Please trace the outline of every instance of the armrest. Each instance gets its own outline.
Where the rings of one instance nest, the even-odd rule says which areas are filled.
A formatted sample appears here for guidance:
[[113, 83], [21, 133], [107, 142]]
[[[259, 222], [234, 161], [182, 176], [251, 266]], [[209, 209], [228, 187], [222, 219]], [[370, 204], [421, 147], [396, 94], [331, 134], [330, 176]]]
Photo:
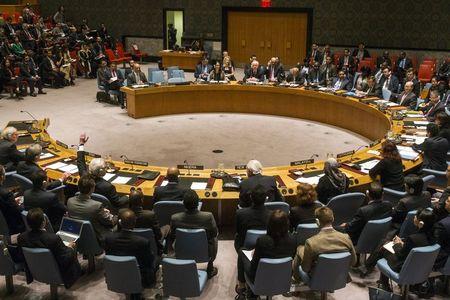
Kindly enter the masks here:
[[9, 171], [11, 172], [6, 172], [5, 174], [6, 178], [8, 176], [14, 175], [12, 174], [17, 174], [17, 172], [15, 171]]
[[403, 191], [399, 191], [392, 189], [387, 188], [383, 188], [383, 192], [385, 192], [385, 193], [397, 196], [402, 197], [406, 196], [407, 193]]
[[446, 172], [444, 171], [440, 171], [429, 169], [422, 169], [423, 173], [427, 174], [434, 175], [437, 177], [446, 176]]
[[56, 193], [57, 192], [64, 189], [66, 186], [67, 185], [61, 185], [51, 190], [47, 190], [50, 192]]

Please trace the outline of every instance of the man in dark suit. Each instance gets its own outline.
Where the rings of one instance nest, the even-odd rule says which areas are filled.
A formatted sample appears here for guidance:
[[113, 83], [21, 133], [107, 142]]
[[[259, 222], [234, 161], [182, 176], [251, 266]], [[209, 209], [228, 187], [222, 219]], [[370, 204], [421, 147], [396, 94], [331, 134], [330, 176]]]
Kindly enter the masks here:
[[136, 216], [134, 212], [128, 209], [125, 209], [120, 212], [119, 217], [120, 230], [117, 232], [112, 232], [105, 235], [105, 240], [104, 247], [106, 255], [125, 256], [135, 256], [138, 263], [141, 275], [141, 279], [143, 287], [152, 287], [156, 281], [156, 272], [154, 265], [155, 256], [151, 251], [150, 241], [133, 233], [132, 231], [135, 227], [136, 223]]
[[419, 96], [420, 94], [420, 83], [417, 78], [416, 78], [414, 69], [411, 68], [406, 71], [406, 77], [404, 78], [400, 87], [400, 91], [404, 91], [404, 87], [407, 82], [411, 82], [413, 83], [413, 87], [412, 91], [413, 91], [415, 95]]
[[64, 73], [59, 71], [52, 59], [51, 56], [51, 51], [46, 51], [43, 59], [40, 65], [40, 68], [41, 74], [44, 80], [46, 80], [51, 81], [53, 78], [54, 83], [54, 87], [59, 88], [63, 87], [64, 85], [64, 79], [65, 75]]
[[318, 62], [320, 65], [322, 62], [321, 57], [322, 59], [322, 54], [319, 49], [318, 45], [315, 43], [313, 43], [311, 49], [311, 51], [307, 54], [308, 60], [309, 58], [310, 63], [313, 63]]
[[240, 183], [240, 187], [239, 204], [242, 207], [248, 207], [252, 205], [250, 197], [249, 197], [252, 191], [257, 185], [261, 185], [263, 187], [266, 194], [267, 202], [284, 202], [283, 198], [277, 187], [277, 184], [275, 178], [271, 176], [266, 176], [262, 175], [262, 165], [259, 161], [255, 160], [250, 160], [247, 165], [247, 174], [248, 178], [244, 180]]
[[209, 62], [207, 58], [206, 57], [202, 59], [201, 63], [196, 66], [194, 76], [196, 79], [205, 80], [205, 81], [208, 80], [209, 75], [213, 68], [213, 66], [209, 64]]
[[322, 84], [326, 86], [330, 86], [333, 78], [337, 76], [337, 72], [336, 67], [332, 62], [332, 59], [329, 55], [324, 62], [326, 63], [321, 65], [320, 70], [322, 80]]
[[440, 101], [440, 98], [439, 91], [435, 90], [431, 90], [433, 91], [430, 91], [429, 102], [423, 107], [421, 109], [424, 113], [425, 116], [429, 122], [434, 122], [438, 113], [443, 112], [445, 112], [445, 107], [444, 103]]
[[413, 82], [410, 81], [405, 84], [403, 93], [397, 94], [392, 94], [391, 98], [396, 98], [397, 102], [400, 106], [404, 106], [408, 108], [410, 110], [414, 110], [416, 109], [417, 101], [417, 96], [413, 91]]
[[290, 69], [288, 74], [286, 77], [286, 82], [290, 83], [295, 84], [303, 85], [305, 82], [305, 78], [302, 76], [301, 75], [300, 71], [297, 67], [293, 67], [295, 68]]
[[248, 197], [251, 198], [251, 206], [239, 209], [236, 212], [236, 233], [234, 242], [234, 246], [237, 252], [238, 250], [243, 247], [247, 231], [250, 229], [265, 230], [271, 213], [264, 205], [267, 195], [264, 186], [257, 184], [251, 191]]
[[108, 181], [103, 178], [106, 173], [106, 161], [102, 158], [96, 158], [92, 159], [90, 163], [88, 168], [86, 164], [84, 146], [89, 139], [84, 132], [83, 134], [80, 135], [79, 141], [79, 145], [77, 153], [77, 164], [80, 175], [88, 175], [92, 177], [95, 181], [95, 193], [105, 196], [111, 203], [115, 208], [123, 208], [128, 206], [128, 196], [120, 196], [117, 192], [115, 186]]
[[148, 82], [146, 77], [144, 73], [141, 71], [140, 66], [139, 64], [135, 63], [133, 65], [133, 70], [128, 76], [127, 81], [127, 85], [129, 86], [137, 84], [147, 84]]
[[383, 192], [383, 188], [379, 182], [372, 182], [369, 189], [367, 192], [367, 195], [369, 199], [369, 203], [366, 205], [359, 208], [357, 212], [353, 218], [349, 223], [341, 225], [343, 226], [345, 231], [350, 237], [354, 245], [358, 244], [357, 243], [361, 233], [368, 221], [373, 220], [386, 218], [391, 216], [392, 212], [392, 205], [390, 202], [382, 200]]
[[52, 226], [56, 231], [59, 227], [62, 217], [66, 214], [67, 208], [58, 200], [58, 194], [46, 191], [46, 184], [47, 176], [44, 170], [39, 170], [31, 175], [31, 180], [33, 184], [33, 188], [25, 191], [24, 194], [24, 201], [23, 205], [25, 210], [29, 210], [33, 208], [41, 208], [48, 217]]
[[280, 82], [284, 80], [285, 76], [283, 66], [276, 57], [272, 57], [269, 61], [267, 65], [266, 72], [266, 79], [267, 77], [270, 82]]
[[350, 74], [354, 74], [355, 70], [355, 61], [353, 57], [350, 54], [349, 48], [344, 50], [344, 55], [339, 58], [338, 69], [339, 70], [341, 70], [343, 68], [349, 69], [348, 70]]
[[22, 208], [20, 206], [18, 201], [12, 192], [4, 187], [3, 186], [6, 177], [6, 173], [4, 167], [0, 164], [0, 211], [3, 215], [7, 224], [9, 230], [9, 234], [12, 235], [25, 231], [25, 225], [23, 222], [21, 215]]
[[255, 61], [252, 61], [250, 69], [248, 69], [245, 73], [243, 80], [245, 82], [263, 82], [265, 77], [265, 73], [264, 69], [260, 66], [258, 60], [253, 60]]
[[439, 137], [439, 127], [434, 123], [428, 123], [427, 126], [427, 137], [423, 143], [419, 145], [413, 145], [413, 149], [419, 151], [423, 151], [423, 160], [422, 169], [430, 169], [440, 171], [445, 171], [447, 168], [447, 151], [449, 146], [447, 140], [443, 137]]
[[436, 237], [436, 241], [441, 247], [441, 248], [435, 263], [435, 267], [438, 269], [445, 266], [447, 260], [450, 255], [450, 196], [445, 199], [444, 209], [449, 215], [441, 220], [435, 224], [434, 229], [434, 236]]
[[[65, 287], [70, 288], [82, 274], [80, 265], [77, 258], [76, 245], [74, 242], [69, 244], [68, 246], [65, 246], [60, 237], [54, 233], [52, 233], [45, 231], [46, 223], [43, 211], [39, 208], [32, 208], [27, 215], [27, 222], [31, 230], [21, 234], [18, 237], [18, 244], [21, 248], [25, 247], [30, 248], [44, 248], [49, 249], [55, 259], [62, 277]], [[27, 272], [28, 277], [31, 273]]]
[[407, 56], [405, 51], [401, 51], [400, 55], [396, 63], [397, 69], [397, 74], [398, 78], [402, 81], [405, 76], [406, 72], [408, 69], [413, 67], [412, 62], [413, 61], [409, 58]]
[[192, 190], [188, 190], [183, 197], [183, 203], [187, 211], [172, 215], [171, 220], [171, 240], [176, 240], [176, 228], [197, 229], [205, 229], [208, 241], [208, 251], [210, 259], [207, 268], [208, 279], [209, 279], [217, 275], [218, 271], [216, 267], [214, 267], [213, 263], [217, 255], [218, 246], [218, 242], [217, 238], [218, 234], [218, 229], [213, 214], [210, 212], [203, 212], [198, 210], [199, 198], [196, 192]]
[[3, 26], [4, 32], [6, 37], [7, 36], [9, 38], [13, 37], [15, 34], [16, 29], [15, 31], [13, 24], [12, 26], [12, 18], [9, 16], [6, 20], [4, 25]]
[[323, 48], [321, 52], [321, 58], [320, 60], [322, 65], [326, 63], [326, 58], [329, 57], [333, 59], [334, 57], [332, 51], [331, 53], [330, 45], [328, 44], [326, 44]]
[[375, 76], [369, 76], [366, 83], [364, 83], [363, 81], [361, 90], [362, 91], [358, 92], [367, 97], [377, 97], [377, 89]]
[[321, 70], [320, 72], [320, 64], [319, 62], [315, 62], [312, 67], [312, 68], [309, 69], [308, 76], [308, 83], [311, 85], [322, 85], [323, 83]]
[[117, 91], [119, 92], [118, 97], [118, 102], [120, 103], [121, 107], [121, 108], [125, 108], [124, 103], [124, 97], [120, 89], [124, 84], [124, 82], [125, 78], [123, 77], [122, 73], [117, 70], [117, 64], [113, 62], [109, 65], [111, 66], [105, 70], [104, 75], [105, 85], [107, 86], [107, 90], [112, 90]]
[[255, 54], [251, 55], [249, 59], [249, 63], [245, 64], [244, 69], [244, 74], [249, 70], [251, 69], [251, 63], [256, 60], [257, 60], [257, 58]]
[[25, 54], [24, 59], [24, 60], [20, 65], [20, 75], [22, 79], [27, 81], [30, 90], [30, 94], [32, 97], [36, 97], [35, 88], [36, 86], [38, 89], [38, 94], [46, 94], [43, 90], [42, 91], [43, 87], [41, 79], [34, 68], [30, 65], [30, 58], [28, 54]]
[[385, 63], [388, 65], [386, 66], [392, 66], [392, 64], [391, 60], [389, 56], [389, 52], [388, 51], [384, 51], [382, 56], [377, 57], [376, 64], [376, 69], [381, 68], [382, 64]]
[[183, 201], [183, 195], [188, 190], [180, 186], [179, 181], [179, 175], [180, 173], [178, 167], [170, 167], [167, 171], [165, 179], [168, 181], [167, 185], [163, 186], [156, 187], [153, 195], [153, 199], [154, 203], [161, 201]]
[[398, 89], [399, 81], [397, 77], [393, 75], [390, 67], [386, 67], [382, 70], [383, 74], [380, 79], [378, 86], [378, 96], [383, 99], [383, 96], [382, 92], [383, 88], [388, 90], [392, 92], [393, 93], [397, 93]]
[[331, 88], [333, 88], [335, 90], [345, 90], [350, 91], [352, 88], [352, 83], [346, 76], [344, 71], [342, 70], [341, 70], [338, 72], [338, 76], [333, 78], [331, 84]]
[[1, 132], [0, 145], [0, 165], [3, 165], [7, 171], [11, 171], [15, 170], [17, 165], [20, 161], [24, 160], [24, 154], [17, 150], [16, 143], [18, 139], [18, 133], [16, 128], [12, 127], [7, 127]]
[[360, 61], [366, 58], [370, 58], [370, 55], [367, 49], [365, 49], [365, 44], [363, 43], [361, 43], [357, 46], [359, 47], [353, 50], [352, 56], [356, 58], [359, 62]]

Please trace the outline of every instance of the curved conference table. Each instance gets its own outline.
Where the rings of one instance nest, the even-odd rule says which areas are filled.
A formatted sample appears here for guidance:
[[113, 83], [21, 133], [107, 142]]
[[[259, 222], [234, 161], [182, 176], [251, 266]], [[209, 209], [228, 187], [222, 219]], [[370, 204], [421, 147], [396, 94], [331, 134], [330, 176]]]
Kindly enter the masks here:
[[[359, 134], [375, 142], [354, 153], [350, 152], [339, 157], [338, 160], [343, 163], [341, 168], [350, 179], [350, 190], [363, 190], [372, 180], [367, 173], [353, 167], [352, 163], [365, 162], [379, 158], [379, 151], [386, 135], [390, 131], [395, 134], [403, 134], [405, 122], [424, 120], [422, 116], [393, 121], [391, 116], [393, 111], [402, 107], [393, 107], [382, 113], [375, 104], [367, 104], [371, 99], [361, 100], [341, 95], [340, 90], [335, 94], [295, 88], [256, 85], [256, 86], [233, 84], [222, 85], [203, 85], [165, 86], [136, 89], [125, 87], [121, 90], [127, 94], [128, 115], [135, 118], [185, 113], [219, 112], [252, 113], [274, 115], [305, 119], [337, 126]], [[10, 125], [23, 128], [18, 131], [27, 138], [18, 144], [18, 149], [25, 148], [36, 140], [45, 142], [49, 145], [45, 150], [54, 156], [39, 160], [40, 165], [48, 169], [48, 176], [52, 179], [57, 179], [62, 175], [62, 170], [47, 168], [59, 162], [76, 165], [76, 150], [70, 148], [62, 142], [52, 139], [47, 130], [50, 123], [49, 118], [38, 121], [13, 121]], [[204, 209], [213, 212], [222, 224], [229, 224], [233, 222], [233, 216], [239, 194], [237, 191], [222, 191], [222, 179], [211, 178], [211, 168], [201, 170], [181, 170], [181, 177], [193, 181], [202, 181], [207, 183], [206, 189], [196, 190], [203, 203]], [[131, 165], [122, 161], [111, 161], [114, 167], [110, 176], [117, 175], [134, 178], [125, 184], [114, 183], [119, 193], [128, 193], [132, 186], [141, 188], [146, 196], [152, 196], [155, 188], [163, 183], [167, 166]], [[289, 165], [264, 168], [263, 174], [275, 176], [281, 192], [289, 202], [296, 193], [298, 174], [294, 171], [302, 171], [305, 177], [320, 174], [323, 167], [323, 160], [307, 164]], [[423, 162], [420, 156], [413, 160], [403, 160], [405, 172], [410, 172]], [[161, 174], [153, 180], [144, 180], [136, 177], [144, 171], [155, 171]], [[224, 169], [228, 173], [246, 177], [244, 169]], [[75, 172], [68, 180], [68, 184], [77, 184], [79, 174]], [[87, 160], [100, 155], [88, 153]], [[299, 153], [299, 160], [308, 159]], [[30, 128], [24, 129], [22, 124], [29, 124]], [[227, 215], [226, 219], [221, 217]]]

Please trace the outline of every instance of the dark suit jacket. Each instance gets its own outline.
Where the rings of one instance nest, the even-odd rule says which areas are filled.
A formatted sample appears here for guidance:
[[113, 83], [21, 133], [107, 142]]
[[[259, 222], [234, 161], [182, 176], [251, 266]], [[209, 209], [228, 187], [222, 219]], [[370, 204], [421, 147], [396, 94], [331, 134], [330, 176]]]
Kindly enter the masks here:
[[392, 215], [392, 206], [391, 202], [378, 200], [379, 201], [371, 201], [366, 205], [359, 208], [357, 212], [353, 218], [350, 222], [345, 225], [345, 230], [350, 237], [354, 245], [356, 245], [358, 241], [360, 235], [363, 229], [367, 222], [371, 220], [382, 219], [388, 217]]
[[390, 58], [388, 58], [390, 57], [386, 58], [382, 56], [378, 56], [380, 57], [377, 57], [376, 63], [376, 67], [377, 69], [380, 68], [381, 64], [384, 62], [385, 62], [389, 65], [387, 66], [392, 66], [392, 63]]
[[[370, 55], [367, 49], [364, 49], [363, 52], [363, 59], [366, 58], [370, 58]], [[359, 49], [360, 48], [357, 48], [353, 50], [352, 56], [355, 57], [358, 55]]]
[[446, 217], [435, 224], [434, 231], [434, 236], [436, 237], [436, 241], [441, 247], [439, 254], [436, 260], [435, 266], [438, 268], [444, 267], [445, 264], [450, 254], [450, 217]]
[[[275, 79], [280, 82], [284, 80], [285, 79], [285, 75], [283, 66], [282, 64], [278, 64], [274, 66], [273, 65], [274, 77]], [[265, 71], [266, 71], [266, 78], [270, 79], [272, 68], [272, 66], [268, 67], [267, 67]]]
[[62, 218], [67, 211], [67, 208], [60, 202], [56, 193], [49, 192], [42, 189], [37, 189], [33, 188], [25, 191], [24, 194], [24, 209], [28, 211], [33, 208], [41, 208], [48, 217], [56, 233], [59, 228], [60, 223]]
[[66, 288], [70, 288], [81, 275], [81, 268], [77, 258], [76, 252], [71, 248], [65, 246], [60, 237], [55, 234], [40, 230], [36, 231], [32, 230], [21, 234], [18, 237], [18, 244], [20, 247], [35, 248], [44, 248], [49, 249], [54, 256]]
[[[115, 186], [103, 178], [101, 177], [95, 177], [94, 179], [96, 184], [94, 193], [100, 194], [106, 197], [110, 201], [113, 206], [118, 207], [124, 207], [128, 201], [128, 197], [120, 197], [116, 190]], [[77, 164], [80, 176], [88, 174], [88, 171], [85, 160], [85, 151], [77, 151]]]
[[127, 256], [135, 256], [138, 263], [141, 274], [141, 280], [144, 287], [151, 287], [156, 281], [154, 265], [153, 262], [155, 258], [151, 252], [150, 242], [145, 238], [138, 236], [127, 230], [121, 230], [118, 232], [113, 232], [106, 235], [105, 238], [104, 250], [106, 255]]
[[[352, 82], [348, 79], [346, 78], [340, 82], [340, 85], [339, 90], [345, 90], [350, 91], [352, 88]], [[333, 78], [331, 85], [331, 86], [333, 89], [335, 85], [339, 79], [340, 78], [337, 77]]]
[[[350, 55], [348, 58], [348, 64], [347, 68], [351, 71], [354, 69], [355, 65], [355, 61], [353, 57], [353, 56]], [[342, 55], [339, 59], [338, 68], [339, 70], [343, 68], [344, 66], [345, 57], [343, 56]]]
[[331, 81], [333, 77], [336, 77], [337, 75], [337, 70], [335, 65], [334, 64], [326, 65], [327, 64], [320, 66], [321, 77], [324, 85], [325, 84], [326, 84], [325, 80], [326, 80], [327, 76], [326, 74], [328, 69], [328, 79]]
[[246, 71], [244, 76], [243, 81], [246, 82], [249, 78], [254, 77], [258, 79], [260, 81], [264, 81], [265, 69], [264, 70], [261, 66], [257, 71], [256, 73], [250, 68]]
[[[133, 71], [131, 72], [130, 72], [127, 78], [127, 85], [130, 86], [134, 84], [137, 84], [137, 80], [135, 75]], [[145, 83], [147, 83], [148, 82], [146, 77], [144, 73], [141, 71], [139, 76], [141, 77], [141, 81]], [[105, 77], [106, 79], [106, 75], [105, 73]]]
[[243, 247], [247, 230], [251, 229], [264, 230], [267, 228], [267, 224], [270, 216], [271, 211], [265, 208], [265, 206], [258, 207], [253, 207], [243, 208], [236, 211], [236, 233], [234, 245], [237, 252], [241, 247]]
[[384, 158], [373, 167], [369, 172], [370, 177], [374, 179], [379, 175], [381, 184], [385, 187], [394, 189], [399, 190], [404, 190], [404, 183], [403, 166], [401, 161], [394, 160], [389, 158]]
[[[397, 77], [393, 75], [392, 74], [389, 82], [389, 86], [388, 84], [387, 89], [393, 93], [396, 93], [398, 90], [399, 81]], [[378, 85], [378, 94], [381, 99], [382, 97], [382, 89], [384, 86], [386, 79], [387, 78], [383, 75], [380, 80], [379, 84]]]
[[[19, 162], [16, 169], [17, 173], [31, 180], [31, 178], [32, 174], [43, 169], [40, 166], [33, 162], [26, 161], [22, 161], [20, 162]], [[48, 189], [50, 190], [55, 188], [61, 185], [61, 181], [57, 180], [48, 183], [47, 188]]]
[[14, 194], [8, 190], [0, 186], [0, 210], [2, 213], [8, 226], [9, 234], [12, 235], [25, 231], [25, 226], [22, 219], [21, 214], [21, 209], [15, 201]]
[[240, 183], [240, 187], [239, 204], [242, 207], [247, 207], [251, 206], [249, 199], [249, 195], [251, 192], [258, 184], [263, 186], [267, 196], [267, 202], [271, 202], [278, 201], [282, 203], [283, 199], [277, 187], [277, 185], [274, 177], [270, 176], [266, 176], [259, 174], [257, 175], [251, 176]]
[[[412, 60], [410, 58], [406, 57], [405, 60], [405, 64], [403, 70], [408, 70], [406, 69], [412, 68]], [[400, 66], [402, 60], [403, 60], [402, 58], [398, 58], [396, 65], [398, 69], [403, 69]]]
[[182, 201], [184, 194], [188, 190], [180, 186], [178, 182], [169, 182], [166, 186], [162, 186], [156, 187], [153, 195], [153, 199], [154, 203], [158, 202], [159, 201]]
[[398, 204], [394, 208], [392, 218], [393, 218], [392, 222], [399, 225], [396, 227], [400, 228], [400, 226], [406, 218], [408, 212], [420, 208], [424, 208], [431, 207], [431, 195], [428, 191], [424, 191], [419, 195], [409, 195], [399, 200]]
[[323, 83], [322, 79], [322, 74], [320, 70], [321, 69], [318, 69], [310, 68], [308, 75], [308, 82], [311, 83], [317, 83], [320, 85], [324, 84]]
[[424, 114], [429, 122], [434, 122], [437, 114], [445, 111], [445, 107], [444, 103], [440, 102], [438, 102], [438, 104], [434, 106], [429, 105], [424, 109], [423, 110]]
[[318, 50], [316, 50], [313, 56], [313, 51], [310, 51], [307, 56], [310, 60], [311, 58], [316, 62], [317, 62], [321, 63], [323, 58], [322, 52]]
[[[420, 82], [415, 78], [412, 80], [413, 84], [413, 93], [416, 95], [420, 95]], [[399, 92], [400, 92], [404, 91], [404, 87], [406, 83], [408, 80], [405, 78], [402, 83]]]
[[113, 77], [111, 69], [107, 68], [104, 73], [104, 76], [105, 84], [111, 87], [113, 85], [117, 85], [115, 86], [120, 87], [123, 83], [125, 80], [124, 75], [123, 77], [122, 72], [120, 72], [117, 70], [116, 69], [116, 74], [117, 80], [111, 83], [109, 83], [109, 80]]
[[377, 92], [377, 88], [376, 85], [374, 85], [371, 87], [366, 83], [363, 82], [362, 87], [362, 91], [367, 93], [367, 97], [371, 97], [378, 96]]
[[40, 71], [43, 78], [47, 78], [51, 77], [53, 70], [52, 65], [50, 61], [51, 58], [47, 57], [44, 57], [40, 65]]
[[393, 96], [397, 99], [397, 103], [402, 106], [408, 107], [411, 110], [415, 110], [417, 103], [417, 97], [415, 93], [413, 92], [406, 94], [406, 95], [402, 102], [402, 99], [405, 94], [405, 92], [401, 92], [403, 93], [396, 95], [398, 96]]
[[132, 207], [131, 210], [133, 210], [137, 218], [135, 228], [147, 228], [152, 229], [155, 237], [155, 241], [158, 248], [161, 252], [157, 254], [162, 254], [163, 247], [160, 241], [162, 237], [161, 230], [159, 224], [159, 223], [154, 212], [150, 210], [145, 210], [141, 207]]
[[31, 61], [27, 63], [26, 62], [20, 63], [19, 67], [20, 69], [20, 76], [24, 77], [25, 78], [29, 78], [37, 75], [35, 68], [34, 69], [31, 65]]
[[419, 145], [413, 145], [413, 149], [423, 151], [423, 157], [424, 159], [422, 167], [427, 169], [431, 169], [441, 171], [445, 171], [447, 168], [447, 159], [448, 141], [444, 138], [437, 136], [431, 137], [425, 139], [423, 143]]
[[305, 80], [301, 75], [300, 72], [295, 77], [295, 79], [292, 73], [289, 73], [286, 78], [286, 81], [290, 83], [295, 83], [300, 85], [304, 84]]
[[15, 170], [15, 168], [18, 162], [24, 159], [24, 154], [17, 150], [17, 148], [15, 144], [9, 141], [4, 139], [0, 139], [0, 164], [4, 166], [7, 172], [8, 171]]
[[439, 136], [444, 138], [448, 141], [449, 147], [449, 151], [450, 149], [450, 123], [446, 123], [448, 124], [444, 124], [440, 125], [439, 132]]
[[310, 204], [295, 206], [291, 207], [289, 216], [290, 218], [290, 223], [292, 230], [296, 230], [298, 224], [316, 223], [315, 213], [315, 209], [316, 209], [322, 206], [318, 203], [314, 202]]
[[[195, 69], [194, 76], [195, 78], [199, 78], [204, 72], [204, 66], [202, 64], [198, 64]], [[207, 70], [206, 75], [203, 75], [205, 76], [201, 79], [206, 79], [207, 77], [213, 69], [213, 66], [209, 64], [206, 66]]]

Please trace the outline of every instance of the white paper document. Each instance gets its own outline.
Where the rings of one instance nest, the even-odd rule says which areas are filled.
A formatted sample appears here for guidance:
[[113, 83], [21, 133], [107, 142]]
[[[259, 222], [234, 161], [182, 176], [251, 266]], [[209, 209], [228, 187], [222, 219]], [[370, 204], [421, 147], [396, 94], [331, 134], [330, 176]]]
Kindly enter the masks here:
[[111, 182], [114, 184], [127, 184], [131, 179], [131, 177], [127, 177], [119, 176]]
[[193, 182], [191, 185], [191, 189], [194, 190], [202, 190], [206, 189], [207, 185], [207, 182]]
[[361, 164], [359, 164], [361, 168], [361, 172], [368, 174], [369, 172], [380, 160], [376, 159], [375, 159], [373, 160], [372, 160], [365, 162]]
[[430, 123], [427, 121], [414, 121], [414, 123], [413, 121], [414, 125], [427, 125]]
[[405, 115], [407, 116], [405, 117], [410, 118], [421, 118], [425, 117], [421, 114], [412, 114], [410, 113]]
[[113, 173], [107, 173], [103, 176], [103, 180], [104, 179], [108, 181], [116, 175]]
[[50, 169], [54, 169], [56, 170], [61, 168], [67, 166], [67, 164], [60, 162], [56, 162], [58, 163], [54, 163], [47, 166], [46, 168]]
[[51, 153], [44, 153], [40, 155], [40, 160], [48, 159], [49, 158], [53, 157], [55, 156]]
[[412, 149], [412, 147], [401, 146], [397, 146], [397, 148], [402, 159], [413, 160], [415, 160], [419, 155], [419, 153]]
[[78, 171], [78, 167], [76, 165], [72, 165], [70, 164], [63, 167], [59, 168], [58, 169], [58, 170], [72, 174], [77, 173]]
[[406, 135], [401, 135], [401, 138], [407, 140], [411, 141], [417, 144], [422, 144], [426, 138], [425, 136]]
[[300, 177], [296, 179], [297, 182], [310, 184], [313, 185], [317, 185], [320, 179], [320, 178], [324, 176], [324, 174], [320, 174], [322, 175], [319, 175], [311, 177]]
[[368, 150], [367, 153], [379, 156], [380, 154], [380, 152], [376, 150]]

